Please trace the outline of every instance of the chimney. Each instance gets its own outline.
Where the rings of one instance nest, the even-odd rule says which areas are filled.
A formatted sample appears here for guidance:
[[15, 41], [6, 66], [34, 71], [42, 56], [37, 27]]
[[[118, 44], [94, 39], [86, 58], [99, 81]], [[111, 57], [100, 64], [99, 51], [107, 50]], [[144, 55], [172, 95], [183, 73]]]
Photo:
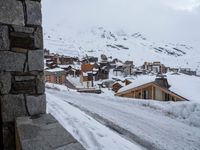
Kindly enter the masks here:
[[155, 80], [156, 83], [162, 87], [163, 87], [168, 89], [170, 86], [168, 83], [166, 76], [162, 75], [157, 75], [157, 76]]

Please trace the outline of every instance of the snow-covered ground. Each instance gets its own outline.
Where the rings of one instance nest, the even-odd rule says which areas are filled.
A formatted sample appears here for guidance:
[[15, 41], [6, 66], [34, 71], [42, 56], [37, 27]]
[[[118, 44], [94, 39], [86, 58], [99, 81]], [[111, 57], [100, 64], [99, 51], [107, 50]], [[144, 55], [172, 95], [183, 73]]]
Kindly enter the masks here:
[[76, 88], [87, 88], [85, 87], [84, 86], [84, 85], [80, 83], [80, 77], [73, 77], [69, 75], [67, 76], [67, 80], [73, 84]]
[[[113, 131], [107, 129], [87, 115], [82, 112], [86, 110], [94, 114], [96, 114], [112, 122], [121, 128], [129, 131], [144, 141], [148, 141], [155, 149], [165, 149], [169, 150], [173, 149], [182, 150], [200, 150], [200, 104], [193, 102], [163, 102], [139, 100], [134, 100], [116, 97], [104, 94], [100, 95], [90, 94], [82, 94], [61, 88], [61, 90], [47, 89], [48, 111], [56, 117], [66, 129], [70, 130], [73, 135], [88, 149], [100, 149], [105, 150], [116, 149], [119, 145], [123, 147], [117, 149], [136, 149], [129, 142], [125, 141], [118, 135], [113, 136]], [[106, 139], [102, 139], [98, 133], [103, 134]], [[73, 105], [77, 105], [79, 109], [72, 106]], [[120, 145], [116, 139], [121, 140]], [[96, 126], [102, 126], [101, 130], [100, 128]], [[115, 149], [111, 147], [116, 146]], [[125, 147], [126, 143], [128, 147]]]
[[59, 98], [58, 98], [56, 94], [53, 94], [49, 92], [47, 92], [48, 106], [48, 112], [52, 114], [63, 126], [65, 128], [88, 150], [142, 150], [142, 148], [137, 144], [133, 143], [122, 137], [118, 134], [101, 124], [88, 115]]

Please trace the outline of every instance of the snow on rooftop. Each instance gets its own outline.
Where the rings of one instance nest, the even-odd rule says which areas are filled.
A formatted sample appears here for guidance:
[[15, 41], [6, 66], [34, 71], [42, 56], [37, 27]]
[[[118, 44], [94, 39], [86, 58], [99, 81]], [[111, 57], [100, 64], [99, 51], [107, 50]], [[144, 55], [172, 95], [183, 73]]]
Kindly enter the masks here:
[[119, 62], [116, 62], [116, 66], [123, 66], [123, 63]]
[[58, 67], [63, 68], [68, 68], [69, 66], [73, 66], [71, 65], [58, 65]]
[[[170, 86], [172, 86], [168, 89], [183, 97], [191, 101], [198, 102], [200, 102], [200, 95], [198, 94], [200, 91], [200, 78], [198, 77], [185, 75], [183, 74], [177, 75], [173, 75], [170, 73], [167, 74], [167, 79]], [[120, 89], [119, 89], [118, 93], [121, 92], [123, 92], [134, 88], [140, 86], [154, 81], [156, 77], [157, 76], [150, 76], [146, 75], [144, 76], [140, 76], [133, 81], [134, 82], [130, 84]]]
[[120, 81], [117, 82], [123, 87], [125, 86], [125, 83], [124, 83]]
[[200, 88], [200, 78], [198, 77], [185, 75], [183, 74], [177, 75], [173, 75], [167, 74], [168, 83], [171, 85], [170, 90], [184, 97], [189, 100], [196, 102], [200, 102], [200, 94], [199, 96]]
[[122, 89], [119, 89], [118, 93], [121, 92], [123, 92], [134, 88], [147, 83], [155, 81], [155, 76], [141, 76], [137, 78], [133, 81], [134, 82], [126, 86], [121, 88]]
[[57, 72], [64, 71], [64, 69], [59, 68], [55, 68], [53, 69], [49, 69], [44, 71], [53, 72]]
[[86, 71], [88, 72], [82, 72], [83, 76], [88, 76], [88, 74], [95, 74], [91, 71]]
[[96, 72], [100, 70], [96, 68], [93, 68], [93, 71], [97, 71]]

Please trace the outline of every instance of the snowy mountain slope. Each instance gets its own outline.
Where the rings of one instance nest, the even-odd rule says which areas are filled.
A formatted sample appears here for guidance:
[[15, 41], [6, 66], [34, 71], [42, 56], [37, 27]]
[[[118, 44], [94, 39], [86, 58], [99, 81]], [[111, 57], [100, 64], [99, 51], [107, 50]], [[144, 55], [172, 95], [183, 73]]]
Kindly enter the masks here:
[[118, 58], [123, 61], [128, 60], [133, 60], [136, 65], [142, 65], [146, 61], [160, 61], [168, 66], [173, 67], [187, 67], [195, 69], [199, 68], [200, 62], [200, 49], [195, 44], [195, 47], [181, 43], [175, 44], [171, 43], [159, 42], [154, 42], [150, 40], [139, 32], [133, 33], [127, 33], [122, 30], [117, 31], [113, 31], [107, 30], [102, 27], [98, 27], [91, 28], [87, 30], [82, 31], [72, 32], [68, 29], [64, 29], [62, 27], [58, 28], [45, 28], [44, 34], [45, 48], [49, 49], [53, 52], [73, 56], [77, 56], [81, 57], [87, 55], [100, 57], [101, 54], [105, 54], [109, 57], [112, 56], [112, 58]]

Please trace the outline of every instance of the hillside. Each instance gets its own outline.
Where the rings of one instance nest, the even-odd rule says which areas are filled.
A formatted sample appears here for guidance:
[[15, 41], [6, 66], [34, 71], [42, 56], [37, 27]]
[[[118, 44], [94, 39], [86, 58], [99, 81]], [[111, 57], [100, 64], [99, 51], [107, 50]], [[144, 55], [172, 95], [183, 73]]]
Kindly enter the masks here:
[[142, 65], [144, 61], [160, 61], [166, 65], [172, 67], [179, 67], [192, 68], [195, 70], [200, 67], [200, 50], [197, 46], [187, 45], [183, 43], [176, 43], [158, 42], [154, 42], [149, 39], [140, 32], [132, 33], [127, 33], [122, 30], [117, 31], [113, 31], [107, 30], [102, 27], [96, 27], [86, 30], [72, 33], [68, 30], [62, 30], [61, 27], [57, 31], [53, 29], [45, 29], [44, 33], [45, 47], [49, 49], [53, 52], [67, 55], [72, 56], [77, 56], [81, 57], [86, 55], [93, 56], [100, 56], [101, 54], [105, 54], [109, 57], [113, 58], [117, 58], [123, 61], [128, 60], [133, 60], [136, 65]]

